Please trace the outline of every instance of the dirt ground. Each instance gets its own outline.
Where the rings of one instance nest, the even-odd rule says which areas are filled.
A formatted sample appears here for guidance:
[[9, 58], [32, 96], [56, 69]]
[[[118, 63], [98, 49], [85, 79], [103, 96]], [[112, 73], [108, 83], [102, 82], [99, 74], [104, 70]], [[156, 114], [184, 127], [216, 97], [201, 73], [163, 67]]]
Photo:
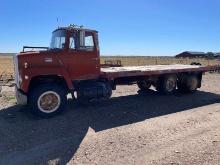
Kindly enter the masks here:
[[152, 90], [145, 93], [138, 92], [137, 86], [119, 86], [115, 92], [111, 100], [98, 103], [85, 107], [81, 107], [69, 99], [68, 108], [62, 115], [49, 119], [40, 119], [32, 116], [26, 108], [15, 105], [15, 100], [11, 88], [4, 89], [3, 95], [0, 99], [0, 164], [104, 164], [136, 164], [134, 165], [142, 164], [169, 164], [173, 165], [180, 164], [185, 164], [189, 165], [198, 164], [219, 164], [220, 160], [220, 75], [214, 74], [204, 75], [203, 86], [197, 93], [190, 95], [184, 95], [177, 92], [172, 96], [163, 96]]

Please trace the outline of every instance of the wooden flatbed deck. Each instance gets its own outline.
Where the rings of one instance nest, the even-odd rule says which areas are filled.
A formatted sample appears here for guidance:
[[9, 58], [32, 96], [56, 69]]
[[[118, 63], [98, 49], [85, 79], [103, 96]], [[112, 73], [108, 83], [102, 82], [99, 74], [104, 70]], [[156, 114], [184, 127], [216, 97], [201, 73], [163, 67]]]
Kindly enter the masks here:
[[117, 67], [101, 68], [101, 76], [106, 78], [111, 79], [127, 77], [146, 76], [151, 76], [165, 74], [179, 73], [190, 72], [203, 72], [212, 71], [220, 69], [220, 66], [206, 66], [188, 65], [184, 65], [177, 64], [173, 65], [152, 65], [142, 66], [122, 67]]

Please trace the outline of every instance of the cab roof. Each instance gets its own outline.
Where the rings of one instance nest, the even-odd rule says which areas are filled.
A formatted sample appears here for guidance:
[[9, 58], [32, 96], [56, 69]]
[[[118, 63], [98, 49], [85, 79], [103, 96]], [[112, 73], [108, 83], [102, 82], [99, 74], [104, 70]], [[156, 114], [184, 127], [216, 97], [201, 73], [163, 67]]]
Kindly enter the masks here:
[[83, 31], [81, 30], [92, 32], [98, 33], [98, 31], [90, 29], [82, 28], [84, 27], [80, 26], [82, 27], [76, 26], [71, 25], [67, 27], [59, 27], [55, 30], [52, 32], [55, 32], [59, 30], [74, 31]]

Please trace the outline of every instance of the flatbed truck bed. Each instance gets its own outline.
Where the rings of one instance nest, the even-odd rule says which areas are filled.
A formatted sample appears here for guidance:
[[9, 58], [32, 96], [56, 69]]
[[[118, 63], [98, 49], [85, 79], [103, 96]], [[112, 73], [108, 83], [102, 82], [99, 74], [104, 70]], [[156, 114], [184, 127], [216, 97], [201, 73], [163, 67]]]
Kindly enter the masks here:
[[191, 65], [187, 65], [176, 64], [172, 65], [152, 65], [140, 66], [120, 67], [115, 67], [101, 68], [101, 77], [111, 79], [109, 80], [113, 80], [119, 78], [133, 77], [148, 76], [157, 76], [165, 74], [175, 74], [182, 73], [187, 72], [185, 73], [194, 72], [206, 72], [210, 71], [219, 70], [220, 68], [220, 66], [219, 65], [211, 66], [205, 66]]

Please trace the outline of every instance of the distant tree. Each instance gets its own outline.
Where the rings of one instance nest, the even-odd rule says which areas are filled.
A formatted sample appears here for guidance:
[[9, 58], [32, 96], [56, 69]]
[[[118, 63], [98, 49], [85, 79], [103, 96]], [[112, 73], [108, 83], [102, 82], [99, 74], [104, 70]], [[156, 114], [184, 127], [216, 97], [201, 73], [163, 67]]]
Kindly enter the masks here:
[[215, 54], [212, 52], [207, 52], [207, 57], [210, 58], [214, 58]]

